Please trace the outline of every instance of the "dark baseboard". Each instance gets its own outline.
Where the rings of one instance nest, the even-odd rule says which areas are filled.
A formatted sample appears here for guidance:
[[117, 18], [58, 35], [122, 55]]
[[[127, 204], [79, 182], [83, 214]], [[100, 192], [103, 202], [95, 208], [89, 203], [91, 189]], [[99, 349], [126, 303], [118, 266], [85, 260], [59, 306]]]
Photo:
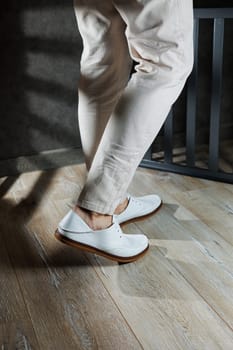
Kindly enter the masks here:
[[34, 155], [24, 156], [4, 160], [0, 160], [0, 177], [9, 176], [32, 171], [39, 170], [43, 170], [57, 168], [69, 165], [83, 163], [84, 161], [84, 156], [81, 148], [62, 148], [59, 149], [44, 151]]

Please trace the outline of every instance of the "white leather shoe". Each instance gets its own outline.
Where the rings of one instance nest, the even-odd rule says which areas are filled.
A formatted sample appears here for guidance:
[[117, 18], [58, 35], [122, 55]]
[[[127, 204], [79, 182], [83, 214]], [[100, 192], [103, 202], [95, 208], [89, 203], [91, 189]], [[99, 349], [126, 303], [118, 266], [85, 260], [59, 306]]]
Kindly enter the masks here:
[[127, 196], [129, 200], [128, 204], [126, 208], [122, 213], [117, 215], [115, 213], [114, 216], [115, 220], [120, 224], [138, 220], [144, 219], [148, 216], [153, 214], [161, 207], [162, 203], [162, 202], [159, 196], [153, 194], [140, 197], [135, 197], [129, 194]]
[[148, 238], [142, 234], [127, 234], [123, 233], [118, 223], [113, 220], [113, 224], [106, 229], [93, 231], [82, 219], [76, 212], [71, 209], [60, 222], [55, 232], [55, 237], [62, 242], [88, 252], [94, 253], [119, 262], [131, 262], [136, 260], [145, 254], [149, 247]]

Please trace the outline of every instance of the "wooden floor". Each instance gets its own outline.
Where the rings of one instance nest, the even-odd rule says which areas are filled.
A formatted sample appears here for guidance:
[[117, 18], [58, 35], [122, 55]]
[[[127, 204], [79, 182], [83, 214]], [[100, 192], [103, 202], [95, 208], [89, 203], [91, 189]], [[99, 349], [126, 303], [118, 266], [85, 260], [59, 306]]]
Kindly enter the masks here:
[[150, 240], [150, 248], [146, 256], [133, 263], [120, 265], [107, 259], [83, 253], [56, 240], [53, 234], [59, 221], [73, 204], [79, 193], [85, 176], [84, 165], [75, 165], [47, 171], [39, 171], [23, 174], [18, 177], [0, 178], [0, 350], [13, 349], [69, 350], [73, 349], [130, 350], [144, 349], [161, 350], [216, 349], [233, 350], [233, 186], [231, 185], [139, 168], [130, 187], [130, 192], [135, 195], [158, 193], [163, 199], [163, 206], [154, 216], [147, 220], [125, 226], [126, 233], [143, 232], [147, 234]]

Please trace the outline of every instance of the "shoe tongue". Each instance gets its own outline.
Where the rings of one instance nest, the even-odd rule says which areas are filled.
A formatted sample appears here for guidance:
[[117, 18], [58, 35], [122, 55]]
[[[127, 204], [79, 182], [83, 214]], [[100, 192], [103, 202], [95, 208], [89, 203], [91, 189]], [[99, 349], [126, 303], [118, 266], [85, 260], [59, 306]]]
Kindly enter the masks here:
[[121, 231], [121, 228], [117, 219], [117, 216], [113, 215], [112, 223], [112, 227], [113, 225], [115, 229], [120, 229]]
[[112, 223], [114, 224], [118, 224], [117, 215], [115, 214], [113, 214], [112, 219]]

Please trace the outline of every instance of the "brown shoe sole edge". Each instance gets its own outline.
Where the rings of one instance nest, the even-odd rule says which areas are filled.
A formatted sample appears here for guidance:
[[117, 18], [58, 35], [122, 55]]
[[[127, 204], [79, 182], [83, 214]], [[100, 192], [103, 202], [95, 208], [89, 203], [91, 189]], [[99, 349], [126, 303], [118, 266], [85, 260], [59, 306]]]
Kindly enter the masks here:
[[160, 205], [152, 212], [143, 216], [136, 217], [128, 220], [121, 223], [120, 222], [120, 226], [123, 225], [121, 226], [128, 224], [140, 221], [142, 221], [154, 215], [162, 206], [163, 202], [161, 201]]
[[101, 250], [82, 243], [79, 243], [66, 237], [61, 234], [60, 234], [58, 230], [56, 230], [54, 234], [55, 237], [60, 241], [70, 246], [72, 246], [81, 250], [96, 254], [120, 263], [125, 263], [132, 262], [137, 260], [141, 257], [145, 255], [145, 254], [149, 248], [149, 243], [145, 250], [138, 254], [134, 256], [130, 257], [121, 257], [114, 255], [109, 254]]

